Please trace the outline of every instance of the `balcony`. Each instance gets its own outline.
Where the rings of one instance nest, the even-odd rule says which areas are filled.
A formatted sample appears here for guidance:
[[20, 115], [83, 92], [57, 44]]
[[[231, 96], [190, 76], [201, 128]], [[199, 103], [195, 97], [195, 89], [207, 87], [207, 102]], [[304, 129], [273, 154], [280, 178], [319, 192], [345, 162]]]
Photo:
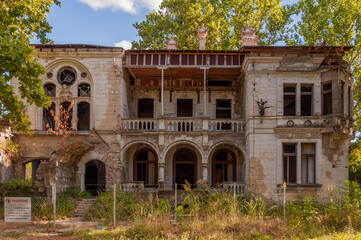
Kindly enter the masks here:
[[122, 119], [121, 126], [121, 130], [124, 132], [230, 132], [245, 133], [245, 127], [244, 120], [218, 119], [211, 120], [209, 119], [195, 119], [191, 118], [183, 119], [178, 118], [176, 119]]

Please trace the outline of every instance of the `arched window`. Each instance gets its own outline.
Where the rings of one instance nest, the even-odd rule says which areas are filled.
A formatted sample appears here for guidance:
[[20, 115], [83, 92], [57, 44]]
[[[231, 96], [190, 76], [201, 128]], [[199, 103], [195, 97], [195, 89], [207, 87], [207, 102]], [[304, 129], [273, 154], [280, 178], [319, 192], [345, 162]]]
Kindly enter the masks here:
[[149, 186], [157, 184], [157, 158], [154, 152], [149, 149], [141, 149], [135, 154], [134, 159], [134, 181], [143, 181], [145, 186]]
[[45, 84], [44, 87], [45, 94], [50, 97], [56, 97], [56, 88], [55, 84], [51, 83], [47, 83], [49, 84]]
[[83, 83], [79, 85], [78, 88], [78, 97], [90, 97], [91, 95], [91, 90], [90, 92], [91, 88], [90, 85], [86, 83]]
[[60, 120], [60, 124], [59, 128], [62, 129], [67, 130], [71, 130], [72, 128], [73, 107], [73, 104], [70, 102], [62, 102], [59, 108]]
[[50, 107], [47, 108], [49, 109], [43, 108], [43, 130], [55, 129], [55, 121], [54, 117], [56, 112], [54, 111], [56, 110], [55, 103], [52, 103]]
[[90, 128], [90, 104], [86, 102], [82, 102], [78, 104], [77, 109], [77, 118], [78, 116], [77, 130], [89, 130]]
[[73, 68], [69, 67], [65, 67], [61, 69], [60, 69], [58, 73], [57, 78], [58, 82], [62, 85], [70, 86], [71, 85], [75, 82], [76, 78], [76, 72]]
[[222, 149], [218, 151], [213, 155], [212, 168], [212, 184], [215, 185], [221, 184], [223, 182], [232, 181], [236, 181], [236, 160], [235, 156], [233, 152], [227, 149]]

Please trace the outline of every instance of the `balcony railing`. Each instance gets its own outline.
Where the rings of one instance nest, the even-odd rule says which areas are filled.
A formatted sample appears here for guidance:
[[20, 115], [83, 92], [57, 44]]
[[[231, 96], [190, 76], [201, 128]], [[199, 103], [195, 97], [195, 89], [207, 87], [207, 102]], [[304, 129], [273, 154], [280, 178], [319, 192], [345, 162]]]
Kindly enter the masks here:
[[171, 132], [239, 132], [243, 133], [245, 131], [244, 120], [217, 119], [213, 120], [205, 119], [122, 119], [121, 130], [125, 132], [156, 132], [160, 131]]

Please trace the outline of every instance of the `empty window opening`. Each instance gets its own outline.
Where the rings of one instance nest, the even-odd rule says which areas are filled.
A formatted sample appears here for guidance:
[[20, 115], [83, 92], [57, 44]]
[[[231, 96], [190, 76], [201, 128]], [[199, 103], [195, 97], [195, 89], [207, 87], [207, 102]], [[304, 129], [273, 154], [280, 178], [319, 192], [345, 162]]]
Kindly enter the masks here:
[[223, 86], [227, 87], [232, 86], [232, 81], [225, 81], [213, 80], [208, 82], [208, 86]]
[[294, 85], [285, 85], [284, 88], [284, 116], [295, 116], [296, 114], [296, 86]]
[[312, 99], [313, 89], [312, 85], [301, 85], [301, 116], [311, 116], [312, 114]]
[[157, 160], [156, 156], [151, 150], [147, 149], [141, 149], [135, 154], [134, 163], [134, 181], [143, 181], [146, 186], [153, 185], [157, 184]]
[[350, 86], [348, 88], [348, 101], [349, 107], [348, 105], [349, 111], [349, 118], [352, 118], [353, 116], [353, 101], [352, 90]]
[[56, 88], [55, 84], [51, 83], [47, 83], [49, 84], [45, 84], [44, 87], [45, 94], [50, 97], [56, 97]]
[[90, 104], [86, 102], [80, 102], [77, 107], [78, 114], [77, 118], [78, 116], [77, 130], [89, 130], [90, 128]]
[[315, 175], [315, 144], [311, 143], [302, 143], [301, 146], [301, 182], [304, 183], [314, 183], [316, 182]]
[[297, 175], [296, 150], [296, 144], [283, 144], [283, 179], [288, 183], [296, 183], [297, 179]]
[[83, 83], [79, 85], [78, 88], [78, 97], [90, 97], [91, 95], [91, 89], [90, 85], [86, 83]]
[[24, 165], [25, 171], [25, 175], [24, 179], [27, 180], [31, 180], [36, 179], [36, 173], [37, 169], [40, 164], [41, 161], [46, 161], [44, 160], [33, 160], [35, 161], [28, 162], [28, 163]]
[[222, 99], [216, 99], [216, 118], [221, 118], [230, 119], [231, 117], [231, 100], [227, 99], [226, 100]]
[[154, 116], [154, 99], [150, 98], [140, 98], [142, 99], [138, 99], [138, 118], [153, 118]]
[[76, 72], [73, 68], [69, 67], [64, 67], [66, 68], [62, 68], [58, 73], [58, 77], [57, 78], [59, 83], [62, 85], [70, 86], [71, 85], [75, 82], [76, 78]]
[[193, 115], [193, 100], [191, 99], [177, 99], [177, 117], [192, 117]]
[[236, 181], [236, 159], [234, 154], [227, 150], [221, 150], [217, 152], [216, 152], [213, 159], [212, 169], [212, 184], [215, 185], [219, 185], [223, 183], [223, 182], [232, 181]]
[[71, 130], [72, 128], [73, 107], [73, 103], [69, 102], [64, 102], [60, 105], [59, 109], [60, 119], [60, 124], [59, 128], [62, 129], [67, 130]]
[[49, 109], [43, 108], [43, 130], [55, 129], [55, 103], [52, 103], [50, 107], [47, 108]]
[[326, 83], [322, 85], [322, 105], [323, 115], [332, 114], [332, 83], [330, 82], [331, 83]]

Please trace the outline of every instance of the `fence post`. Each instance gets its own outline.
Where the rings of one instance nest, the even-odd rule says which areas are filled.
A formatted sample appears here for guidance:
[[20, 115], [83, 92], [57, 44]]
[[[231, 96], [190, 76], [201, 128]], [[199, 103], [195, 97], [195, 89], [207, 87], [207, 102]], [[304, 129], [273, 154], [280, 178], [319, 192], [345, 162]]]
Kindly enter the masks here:
[[233, 185], [233, 198], [235, 204], [236, 201], [236, 182], [234, 182]]
[[175, 223], [177, 223], [177, 183], [175, 183]]
[[116, 184], [114, 184], [114, 188], [113, 201], [113, 226], [115, 229], [116, 221]]
[[286, 182], [285, 180], [282, 186], [283, 188], [283, 211], [284, 213], [283, 220], [284, 224], [286, 221]]
[[52, 194], [53, 210], [53, 222], [55, 228], [56, 226], [56, 182], [53, 182], [52, 187]]

